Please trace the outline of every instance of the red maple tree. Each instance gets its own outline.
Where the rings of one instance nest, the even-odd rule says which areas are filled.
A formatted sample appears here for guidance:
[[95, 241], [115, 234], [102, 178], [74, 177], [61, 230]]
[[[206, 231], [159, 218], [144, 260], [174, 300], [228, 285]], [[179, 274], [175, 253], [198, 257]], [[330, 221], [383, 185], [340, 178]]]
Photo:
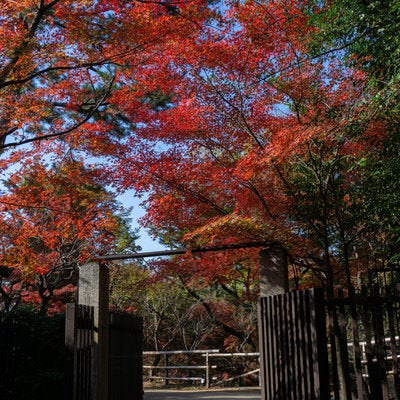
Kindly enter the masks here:
[[83, 163], [72, 158], [68, 158], [59, 163], [47, 166], [40, 163], [26, 164], [7, 180], [8, 193], [0, 198], [0, 224], [1, 245], [0, 264], [19, 270], [28, 295], [32, 288], [41, 302], [43, 310], [47, 309], [49, 300], [52, 302], [55, 291], [76, 282], [77, 266], [100, 254], [114, 250], [118, 244], [118, 239], [126, 226], [123, 218], [122, 207], [115, 201], [115, 196], [105, 190], [101, 177], [101, 171], [83, 165]]
[[[305, 278], [315, 279], [331, 288], [337, 282], [351, 284], [357, 270], [365, 261], [359, 257], [365, 247], [360, 209], [363, 199], [359, 189], [362, 173], [359, 162], [379, 145], [386, 133], [385, 123], [366, 113], [366, 76], [331, 53], [316, 56], [310, 50], [311, 42], [318, 32], [310, 16], [321, 11], [313, 2], [298, 0], [283, 2], [225, 2], [215, 5], [200, 1], [159, 2], [155, 1], [27, 1], [9, 4], [0, 11], [1, 22], [7, 20], [0, 29], [0, 84], [2, 155], [0, 168], [54, 153], [56, 158], [72, 149], [83, 155], [99, 156], [109, 183], [119, 190], [134, 188], [138, 194], [146, 194], [147, 215], [142, 222], [170, 246], [225, 244], [242, 241], [280, 241], [288, 250], [293, 268]], [[224, 283], [241, 275], [245, 291], [256, 291], [257, 264], [252, 250], [205, 256], [201, 262], [176, 259], [168, 266], [182, 276], [184, 270], [189, 270], [190, 285], [202, 280]]]
[[[310, 42], [317, 32], [310, 19], [311, 3], [295, 0], [289, 2], [233, 2], [220, 11], [221, 19], [204, 28], [199, 35], [174, 42], [156, 63], [147, 66], [149, 73], [142, 77], [141, 86], [156, 88], [169, 100], [156, 109], [149, 103], [147, 112], [136, 116], [137, 126], [135, 133], [128, 141], [128, 151], [118, 157], [117, 174], [124, 187], [133, 187], [140, 193], [150, 193], [145, 202], [148, 212], [143, 222], [168, 244], [177, 245], [182, 242], [194, 246], [257, 240], [278, 241], [288, 248], [295, 271], [315, 277], [318, 282], [332, 288], [335, 282], [351, 284], [357, 269], [363, 265], [354, 246], [364, 246], [359, 241], [363, 224], [357, 217], [357, 206], [362, 200], [357, 190], [362, 174], [357, 162], [377, 147], [386, 134], [385, 123], [368, 118], [361, 120], [357, 117], [365, 113], [365, 74], [346, 65], [344, 60], [328, 54], [317, 57], [310, 53]], [[220, 282], [230, 275], [229, 266], [234, 269], [247, 264], [233, 252], [219, 257], [230, 259], [220, 271], [220, 261], [202, 259], [201, 268], [190, 269], [197, 278], [207, 275]], [[253, 256], [248, 252], [250, 265]]]
[[[138, 116], [155, 89], [149, 86], [141, 87], [137, 76], [147, 75], [147, 65], [160, 57], [160, 53], [170, 42], [191, 34], [209, 11], [202, 1], [179, 1], [172, 3], [157, 1], [91, 0], [87, 1], [25, 0], [18, 2], [5, 1], [0, 11], [0, 169], [2, 178], [9, 177], [8, 188], [1, 197], [2, 234], [4, 238], [1, 258], [5, 265], [22, 268], [26, 279], [35, 275], [45, 280], [40, 286], [44, 289], [43, 300], [53, 290], [47, 280], [55, 278], [54, 288], [58, 285], [60, 268], [70, 256], [76, 261], [86, 260], [95, 253], [113, 248], [118, 227], [112, 197], [102, 188], [109, 183], [105, 174], [89, 164], [107, 165], [107, 158], [125, 151], [126, 139], [135, 128], [134, 115]], [[68, 159], [72, 153], [80, 161], [63, 163], [59, 160]], [[86, 167], [82, 163], [84, 159], [89, 160]]]

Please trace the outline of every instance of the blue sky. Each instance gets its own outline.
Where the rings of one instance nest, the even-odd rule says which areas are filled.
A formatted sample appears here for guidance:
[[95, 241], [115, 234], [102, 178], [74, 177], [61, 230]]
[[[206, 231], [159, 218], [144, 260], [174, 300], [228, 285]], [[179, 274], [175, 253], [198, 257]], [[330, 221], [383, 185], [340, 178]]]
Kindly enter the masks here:
[[151, 238], [147, 233], [145, 229], [140, 227], [137, 221], [141, 217], [145, 214], [145, 209], [139, 205], [144, 200], [136, 198], [133, 190], [129, 190], [124, 193], [118, 196], [117, 199], [127, 208], [132, 207], [131, 215], [133, 228], [139, 228], [139, 233], [140, 237], [136, 244], [141, 245], [143, 253], [144, 252], [164, 250], [166, 249], [159, 243]]

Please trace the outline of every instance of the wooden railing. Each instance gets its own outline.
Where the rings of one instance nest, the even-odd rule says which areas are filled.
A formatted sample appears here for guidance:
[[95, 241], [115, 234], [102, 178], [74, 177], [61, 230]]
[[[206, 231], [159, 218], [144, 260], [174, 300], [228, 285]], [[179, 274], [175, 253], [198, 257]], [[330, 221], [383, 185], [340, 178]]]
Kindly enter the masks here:
[[[222, 353], [217, 350], [193, 350], [191, 351], [148, 351], [143, 353], [143, 357], [148, 361], [153, 357], [153, 365], [148, 364], [143, 366], [144, 372], [144, 380], [155, 380], [162, 381], [166, 386], [171, 381], [185, 381], [199, 384], [208, 387], [226, 384], [229, 382], [239, 381], [243, 378], [252, 375], [256, 375], [257, 386], [259, 381], [259, 353]], [[227, 368], [221, 365], [221, 360], [225, 360], [232, 359], [251, 360], [253, 363], [246, 368], [239, 365], [235, 373], [231, 368]], [[230, 363], [234, 365], [235, 361]]]

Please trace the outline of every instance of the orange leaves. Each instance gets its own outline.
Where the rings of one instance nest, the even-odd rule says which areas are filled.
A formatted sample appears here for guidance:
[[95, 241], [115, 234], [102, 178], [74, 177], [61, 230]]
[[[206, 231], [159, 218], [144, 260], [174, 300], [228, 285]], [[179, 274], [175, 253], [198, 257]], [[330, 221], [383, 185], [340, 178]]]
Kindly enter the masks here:
[[72, 161], [67, 161], [54, 166], [52, 171], [39, 164], [34, 164], [30, 167], [26, 166], [20, 173], [15, 173], [10, 180], [10, 194], [2, 197], [1, 202], [8, 207], [2, 212], [3, 224], [14, 228], [8, 231], [0, 230], [4, 245], [2, 257], [12, 265], [17, 265], [29, 273], [46, 273], [50, 269], [58, 267], [62, 261], [64, 246], [68, 245], [74, 252], [76, 259], [84, 260], [96, 253], [110, 248], [111, 242], [119, 228], [117, 216], [118, 208], [115, 202], [103, 188], [98, 180], [96, 171], [87, 169], [80, 163]]
[[240, 250], [231, 250], [205, 253], [193, 255], [189, 250], [187, 254], [168, 260], [153, 261], [151, 264], [161, 277], [174, 277], [182, 281], [186, 287], [200, 289], [218, 283], [227, 285], [237, 288], [238, 295], [243, 299], [253, 301], [257, 291], [258, 275], [258, 251], [255, 249], [244, 249]]
[[[147, 200], [148, 212], [143, 221], [164, 237], [170, 238], [175, 243], [183, 238], [204, 245], [212, 243], [229, 243], [245, 239], [262, 238], [281, 241], [300, 259], [310, 254], [318, 258], [320, 216], [320, 200], [332, 186], [338, 189], [325, 204], [335, 204], [337, 198], [343, 199], [346, 184], [340, 177], [349, 171], [347, 156], [356, 157], [371, 148], [375, 126], [376, 138], [384, 134], [385, 128], [374, 123], [361, 127], [353, 123], [358, 113], [364, 110], [360, 101], [366, 77], [333, 58], [318, 59], [309, 53], [310, 38], [316, 33], [308, 14], [313, 6], [306, 1], [293, 0], [288, 2], [231, 2], [220, 10], [221, 15], [201, 31], [194, 30], [180, 40], [170, 40], [168, 48], [159, 47], [160, 52], [151, 53], [151, 61], [137, 76], [134, 88], [156, 90], [170, 96], [168, 107], [154, 109], [138, 104], [126, 94], [129, 90], [121, 89], [121, 102], [127, 101], [126, 109], [135, 114], [138, 125], [129, 142], [133, 150], [125, 152], [117, 168], [126, 188], [131, 186], [150, 194]], [[219, 261], [210, 257], [207, 273], [221, 276], [229, 270], [219, 271]], [[189, 271], [200, 271], [200, 265], [185, 264]]]
[[[309, 53], [310, 39], [316, 33], [309, 15], [313, 5], [301, 0], [259, 2], [225, 2], [224, 7], [208, 6], [205, 1], [149, 2], [115, 0], [67, 0], [53, 3], [52, 10], [38, 7], [39, 2], [21, 1], [14, 7], [7, 0], [0, 14], [0, 90], [0, 135], [7, 143], [62, 136], [58, 140], [30, 147], [29, 157], [53, 153], [56, 158], [68, 151], [102, 158], [104, 167], [101, 184], [111, 183], [119, 190], [133, 188], [147, 199], [148, 212], [143, 221], [173, 245], [183, 238], [205, 244], [259, 238], [281, 241], [293, 249], [314, 252], [312, 241], [305, 238], [322, 220], [315, 210], [328, 187], [340, 188], [327, 203], [346, 203], [346, 181], [340, 178], [350, 169], [348, 162], [367, 152], [385, 136], [385, 125], [376, 121], [360, 122], [359, 117], [369, 112], [361, 100], [365, 82], [364, 75], [331, 58], [320, 59]], [[69, 163], [67, 169], [54, 174], [44, 167], [35, 166], [36, 176], [15, 176], [9, 201], [26, 201], [23, 211], [11, 206], [10, 213], [23, 213], [24, 230], [32, 237], [41, 237], [40, 224], [47, 224], [52, 235], [42, 239], [55, 249], [54, 238], [71, 235], [83, 241], [99, 236], [107, 250], [115, 225], [112, 215], [115, 206], [106, 192], [95, 185], [100, 176], [79, 164], [77, 169]], [[218, 259], [210, 257], [207, 262], [207, 273], [222, 276], [232, 270], [219, 270]], [[22, 153], [2, 155], [1, 168], [28, 154]]]
[[[103, 130], [100, 120], [108, 120], [109, 131], [115, 132], [115, 119], [119, 123], [135, 116], [141, 93], [131, 93], [122, 97], [122, 91], [112, 99], [119, 110], [112, 109], [112, 103], [106, 103], [107, 92], [119, 88], [110, 84], [114, 81], [128, 86], [136, 80], [136, 76], [147, 75], [146, 69], [153, 61], [162, 59], [160, 52], [168, 48], [168, 43], [197, 29], [196, 24], [189, 21], [190, 17], [204, 8], [202, 1], [176, 3], [180, 17], [176, 17], [163, 2], [133, 2], [121, 0], [106, 1], [100, 0], [44, 2], [28, 1], [13, 2], [6, 0], [0, 10], [0, 103], [5, 103], [0, 112], [0, 119], [7, 132], [12, 130], [15, 136], [14, 143], [45, 137], [55, 137], [65, 131], [79, 131], [83, 137], [87, 133], [78, 129], [90, 120], [94, 124], [99, 124], [99, 132]], [[92, 125], [90, 132], [96, 132]]]
[[250, 218], [243, 217], [233, 214], [232, 214], [219, 218], [212, 221], [208, 224], [201, 227], [185, 235], [183, 240], [196, 243], [196, 247], [214, 245], [220, 243], [238, 242], [266, 240], [269, 238], [268, 229], [262, 224]]

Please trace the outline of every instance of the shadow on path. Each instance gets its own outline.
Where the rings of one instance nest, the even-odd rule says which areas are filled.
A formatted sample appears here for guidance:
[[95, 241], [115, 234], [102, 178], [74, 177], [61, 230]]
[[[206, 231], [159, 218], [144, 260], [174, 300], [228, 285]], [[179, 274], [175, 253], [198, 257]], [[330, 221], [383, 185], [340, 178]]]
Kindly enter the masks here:
[[144, 400], [237, 400], [260, 400], [260, 391], [256, 390], [246, 390], [224, 391], [183, 391], [161, 390], [146, 390], [144, 396]]

